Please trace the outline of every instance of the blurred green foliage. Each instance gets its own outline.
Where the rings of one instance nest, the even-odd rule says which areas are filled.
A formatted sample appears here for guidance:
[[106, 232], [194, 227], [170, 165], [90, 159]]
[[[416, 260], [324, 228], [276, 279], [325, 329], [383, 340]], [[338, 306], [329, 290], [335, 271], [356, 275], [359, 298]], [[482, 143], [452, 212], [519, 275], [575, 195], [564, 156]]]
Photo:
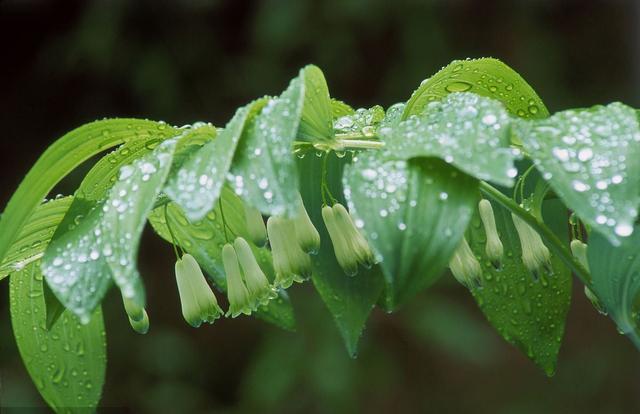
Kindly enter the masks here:
[[[140, 116], [179, 125], [204, 119], [223, 126], [237, 107], [261, 95], [280, 92], [304, 64], [313, 62], [324, 70], [333, 95], [355, 106], [388, 105], [407, 99], [418, 83], [455, 58], [495, 56], [517, 69], [538, 92], [551, 111], [618, 100], [640, 107], [640, 47], [638, 43], [640, 7], [636, 1], [441, 1], [289, 0], [250, 1], [38, 1], [6, 0], [0, 3], [0, 34], [4, 41], [0, 69], [0, 120], [3, 126], [2, 204], [47, 144], [77, 125], [106, 116]], [[131, 332], [116, 294], [108, 296], [105, 307], [109, 360], [103, 412], [169, 413], [180, 412], [374, 413], [401, 412], [550, 413], [628, 413], [640, 411], [638, 387], [639, 356], [631, 344], [616, 334], [613, 324], [593, 311], [577, 282], [557, 374], [550, 380], [493, 331], [464, 289], [446, 278], [392, 316], [375, 310], [356, 360], [349, 358], [328, 313], [309, 285], [291, 290], [299, 325], [298, 333], [286, 332], [252, 319], [223, 320], [194, 331], [181, 318], [170, 247], [149, 233], [143, 241], [140, 264], [149, 293], [151, 332], [143, 337]], [[24, 369], [10, 333], [6, 282], [2, 287], [0, 330], [0, 406], [44, 406]], [[82, 171], [57, 190], [67, 193], [82, 175]]]

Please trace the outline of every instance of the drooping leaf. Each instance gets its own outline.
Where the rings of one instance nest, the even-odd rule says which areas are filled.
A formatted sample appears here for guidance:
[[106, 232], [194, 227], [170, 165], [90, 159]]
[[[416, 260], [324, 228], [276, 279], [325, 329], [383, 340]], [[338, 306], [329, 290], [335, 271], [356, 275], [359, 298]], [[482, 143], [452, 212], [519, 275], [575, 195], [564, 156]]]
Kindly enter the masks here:
[[22, 227], [35, 209], [59, 181], [82, 163], [95, 155], [112, 147], [140, 136], [158, 137], [158, 139], [173, 135], [175, 129], [162, 122], [123, 118], [103, 120], [86, 124], [66, 134], [50, 146], [41, 156], [31, 169], [11, 198], [0, 219], [0, 261], [3, 258], [19, 234]]
[[0, 280], [11, 273], [22, 269], [28, 264], [41, 258], [51, 238], [60, 222], [71, 204], [73, 197], [63, 197], [42, 204], [36, 208], [28, 219], [6, 255], [0, 266]]
[[239, 141], [247, 121], [251, 117], [263, 106], [264, 101], [256, 101], [239, 109], [219, 135], [196, 151], [188, 158], [168, 182], [164, 190], [171, 199], [181, 206], [188, 218], [193, 221], [201, 220], [213, 207], [219, 196], [229, 170]]
[[171, 137], [178, 137], [172, 168], [181, 165], [181, 160], [192, 153], [194, 148], [198, 148], [215, 137], [217, 132], [212, 125], [200, 122], [195, 124], [171, 130], [175, 135], [159, 138], [155, 136], [143, 135], [130, 140], [102, 158], [95, 164], [83, 179], [75, 194], [75, 199], [82, 199], [92, 201], [101, 201], [107, 196], [109, 191], [116, 181], [121, 167], [132, 164], [137, 159], [154, 150], [163, 141]]
[[457, 92], [470, 92], [501, 101], [511, 114], [523, 118], [545, 118], [550, 114], [536, 93], [520, 75], [508, 66], [499, 60], [491, 58], [479, 58], [481, 59], [457, 60], [453, 61], [430, 78], [423, 81], [420, 86], [412, 95], [407, 104], [403, 117], [405, 119], [412, 115], [419, 115], [430, 102], [439, 100], [450, 93]]
[[[497, 229], [504, 248], [501, 269], [495, 269], [485, 252], [486, 235], [478, 213], [474, 216], [467, 232], [469, 244], [483, 267], [482, 287], [473, 289], [472, 293], [482, 312], [505, 340], [517, 347], [549, 376], [554, 374], [558, 355], [564, 330], [566, 316], [570, 305], [572, 280], [570, 272], [556, 256], [551, 257], [551, 272], [543, 271], [537, 281], [522, 263], [522, 252], [519, 237], [512, 220], [510, 212], [493, 202], [493, 208]], [[553, 208], [545, 207], [545, 213], [556, 216], [566, 214], [563, 206], [559, 205]]]
[[615, 244], [632, 233], [640, 198], [640, 127], [634, 110], [620, 103], [613, 103], [607, 106], [597, 106], [590, 109], [562, 111], [545, 120], [523, 121], [517, 124], [517, 133], [536, 165], [553, 189], [580, 218]]
[[589, 241], [587, 253], [592, 280], [592, 288], [610, 316], [615, 322], [619, 331], [626, 334], [640, 350], [640, 330], [638, 313], [640, 309], [640, 228], [636, 225], [635, 232], [619, 246], [613, 246], [606, 237], [593, 231]]
[[[361, 268], [354, 277], [347, 276], [337, 262], [329, 236], [321, 216], [322, 203], [321, 192], [321, 169], [322, 159], [314, 156], [308, 156], [303, 159], [299, 160], [301, 184], [301, 192], [306, 209], [321, 237], [321, 245], [320, 250], [316, 256], [312, 256], [313, 266], [312, 282], [333, 316], [350, 355], [355, 356], [357, 352], [358, 343], [370, 313], [377, 302], [383, 289], [383, 280], [380, 267], [375, 265], [370, 269]], [[341, 179], [346, 157], [341, 159], [327, 154], [328, 159], [327, 166], [327, 183], [333, 195], [343, 203]]]
[[304, 84], [304, 106], [301, 117], [298, 133], [298, 139], [311, 142], [318, 141], [329, 141], [333, 139], [332, 118], [332, 110], [334, 106], [330, 97], [327, 84], [321, 69], [314, 65], [309, 65], [301, 70], [301, 74]]
[[47, 282], [60, 301], [80, 318], [83, 323], [87, 323], [92, 312], [99, 304], [113, 279], [125, 296], [144, 306], [144, 290], [136, 266], [136, 261], [139, 242], [146, 219], [164, 183], [171, 166], [176, 144], [176, 138], [163, 142], [150, 153], [136, 160], [133, 164], [124, 166], [120, 170], [118, 180], [111, 189], [105, 202], [96, 205], [89, 202], [74, 203], [67, 214], [76, 218], [72, 228], [60, 227], [44, 255], [42, 266]]
[[55, 412], [60, 413], [94, 411], [100, 399], [105, 378], [106, 362], [106, 339], [101, 310], [96, 308], [89, 324], [83, 326], [77, 318], [68, 311], [63, 313], [58, 324], [49, 331], [45, 328], [46, 318], [43, 291], [44, 284], [39, 260], [28, 264], [23, 270], [10, 274], [10, 307], [13, 330], [17, 345], [28, 372], [42, 397]]
[[407, 159], [422, 156], [434, 156], [439, 157], [469, 174], [483, 180], [490, 180], [499, 185], [508, 186], [513, 185], [513, 178], [518, 174], [513, 164], [515, 156], [513, 149], [509, 148], [510, 118], [500, 102], [469, 93], [457, 93], [449, 95], [443, 99], [429, 104], [420, 115], [411, 117], [394, 127], [380, 128], [379, 133], [386, 145], [385, 149], [391, 157]]
[[[272, 282], [275, 277], [269, 249], [259, 248], [251, 243], [247, 231], [242, 200], [237, 196], [228, 187], [224, 187], [221, 194], [222, 211], [218, 203], [202, 220], [189, 222], [184, 212], [175, 203], [168, 203], [165, 217], [165, 205], [154, 209], [149, 216], [149, 220], [156, 232], [167, 241], [172, 242], [172, 238], [167, 225], [167, 218], [178, 244], [194, 257], [214, 282], [217, 288], [222, 292], [226, 292], [226, 277], [222, 262], [222, 247], [227, 241], [227, 236], [231, 242], [235, 236], [244, 237], [251, 246], [261, 268]], [[293, 309], [286, 293], [282, 290], [278, 297], [259, 309], [256, 315], [260, 318], [272, 323], [284, 329], [295, 330], [295, 321]], [[222, 219], [223, 212], [228, 227], [226, 237]]]
[[408, 161], [382, 161], [377, 153], [359, 156], [357, 161], [346, 168], [344, 177], [345, 195], [356, 224], [364, 233], [377, 254], [384, 274], [386, 289], [385, 307], [392, 310], [435, 281], [443, 272], [451, 256], [459, 244], [471, 217], [478, 198], [477, 181], [436, 158], [419, 158]]
[[232, 167], [229, 179], [236, 192], [264, 214], [296, 216], [296, 190], [298, 186], [298, 176], [292, 148], [297, 133], [303, 106], [305, 88], [300, 76], [292, 80], [288, 88], [277, 98], [269, 99], [258, 115], [245, 126], [246, 131], [239, 143]]

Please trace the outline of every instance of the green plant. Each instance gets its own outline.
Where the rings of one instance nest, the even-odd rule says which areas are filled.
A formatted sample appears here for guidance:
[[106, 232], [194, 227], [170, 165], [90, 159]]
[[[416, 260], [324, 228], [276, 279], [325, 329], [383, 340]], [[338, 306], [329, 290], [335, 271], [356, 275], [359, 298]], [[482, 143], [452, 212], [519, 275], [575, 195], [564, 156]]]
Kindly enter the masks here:
[[[285, 290], [294, 283], [310, 280], [335, 319], [350, 354], [354, 355], [369, 312], [377, 305], [392, 312], [441, 277], [449, 266], [452, 275], [467, 287], [492, 325], [548, 374], [553, 375], [571, 294], [572, 272], [585, 285], [585, 292], [599, 311], [609, 314], [620, 330], [639, 347], [638, 310], [640, 261], [636, 249], [640, 231], [634, 231], [640, 197], [640, 127], [635, 110], [620, 103], [560, 112], [550, 116], [541, 99], [519, 75], [496, 59], [455, 61], [422, 83], [406, 103], [356, 110], [330, 96], [322, 71], [307, 65], [280, 96], [260, 98], [239, 109], [223, 129], [202, 122], [178, 128], [162, 122], [134, 119], [106, 119], [85, 125], [58, 139], [37, 161], [10, 200], [0, 220], [0, 277], [10, 276], [10, 306], [15, 337], [27, 369], [47, 403], [58, 412], [98, 404], [104, 379], [106, 340], [99, 306], [107, 290], [116, 283], [132, 328], [144, 334], [149, 328], [143, 284], [135, 263], [142, 229], [148, 220], [158, 235], [173, 245], [183, 315], [189, 324], [212, 323], [224, 314], [209, 283], [229, 297], [228, 317], [251, 314], [285, 329], [295, 329], [294, 313]], [[57, 183], [80, 164], [114, 147], [91, 168], [74, 195], [43, 202]]]

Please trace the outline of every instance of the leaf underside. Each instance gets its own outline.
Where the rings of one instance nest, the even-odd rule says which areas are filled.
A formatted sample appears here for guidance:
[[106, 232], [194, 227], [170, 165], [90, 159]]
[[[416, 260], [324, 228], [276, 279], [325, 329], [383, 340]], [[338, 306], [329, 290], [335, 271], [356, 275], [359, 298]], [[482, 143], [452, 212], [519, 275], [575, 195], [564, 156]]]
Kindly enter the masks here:
[[369, 156], [358, 157], [358, 161], [348, 166], [345, 172], [345, 194], [357, 227], [361, 229], [376, 252], [384, 273], [386, 290], [385, 305], [388, 310], [393, 310], [432, 283], [441, 275], [465, 232], [478, 198], [477, 181], [436, 158], [420, 158], [407, 161], [380, 161], [375, 153]]

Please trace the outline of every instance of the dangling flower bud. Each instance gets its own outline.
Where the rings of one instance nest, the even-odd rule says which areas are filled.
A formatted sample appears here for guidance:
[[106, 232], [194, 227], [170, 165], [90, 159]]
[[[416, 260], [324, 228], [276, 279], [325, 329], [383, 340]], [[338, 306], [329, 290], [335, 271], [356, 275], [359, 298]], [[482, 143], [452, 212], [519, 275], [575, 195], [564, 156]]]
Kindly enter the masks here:
[[[584, 268], [589, 272], [589, 268], [587, 256], [587, 246], [588, 245], [579, 240], [573, 239], [570, 244], [571, 251], [573, 255]], [[601, 314], [606, 315], [607, 313], [605, 308], [599, 299], [595, 294], [589, 287], [585, 285], [584, 290], [585, 295], [590, 301], [596, 310]]]
[[348, 211], [341, 204], [337, 203], [333, 207], [327, 206], [323, 207], [322, 212], [322, 217], [331, 239], [334, 249], [336, 259], [347, 275], [352, 276], [356, 274], [359, 264], [369, 267], [376, 262], [372, 251], [367, 242], [355, 226]]
[[469, 289], [476, 288], [481, 286], [481, 281], [482, 269], [480, 264], [467, 242], [466, 238], [463, 238], [450, 260], [449, 265], [451, 272], [456, 279], [456, 280]]
[[246, 226], [249, 238], [256, 246], [261, 247], [266, 245], [267, 241], [267, 235], [264, 220], [259, 210], [245, 203], [244, 207], [245, 213]]
[[501, 262], [503, 255], [503, 245], [499, 237], [496, 226], [494, 213], [490, 202], [483, 198], [479, 203], [478, 207], [481, 220], [483, 224], [487, 240], [486, 241], [485, 251], [487, 256], [492, 263], [494, 267], [499, 268], [501, 267]]
[[247, 315], [251, 314], [253, 308], [250, 296], [243, 280], [237, 256], [234, 247], [230, 244], [225, 244], [222, 251], [222, 258], [224, 269], [226, 274], [227, 288], [227, 294], [229, 302], [229, 308], [225, 316], [236, 317], [242, 313]]
[[277, 295], [275, 291], [270, 285], [268, 280], [258, 264], [249, 244], [243, 238], [239, 237], [234, 242], [234, 248], [241, 268], [244, 276], [247, 290], [254, 305], [253, 310], [257, 309], [258, 306], [266, 304]]
[[294, 281], [298, 282], [302, 282], [311, 276], [311, 257], [302, 250], [295, 236], [295, 227], [293, 221], [272, 215], [267, 222], [267, 231], [271, 246], [273, 260], [273, 264], [276, 275], [275, 286], [287, 289]]
[[142, 309], [142, 315], [141, 319], [136, 321], [130, 317], [128, 318], [130, 324], [134, 331], [135, 331], [140, 334], [145, 334], [148, 332], [149, 328], [149, 319], [146, 310]]
[[550, 260], [550, 253], [548, 249], [544, 244], [539, 234], [523, 220], [519, 217], [512, 213], [512, 218], [517, 232], [520, 239], [522, 254], [522, 259], [525, 266], [537, 280], [537, 278], [541, 268], [551, 269]]
[[127, 314], [129, 322], [131, 326], [137, 333], [142, 334], [146, 334], [149, 329], [149, 321], [147, 313], [145, 309], [141, 306], [137, 304], [133, 299], [127, 298], [123, 295], [122, 297], [125, 310]]
[[322, 217], [330, 237], [334, 249], [334, 253], [339, 264], [347, 275], [352, 276], [356, 274], [358, 265], [356, 257], [349, 252], [346, 241], [337, 224], [336, 218], [332, 206], [324, 206], [322, 209]]
[[300, 246], [305, 253], [312, 254], [316, 254], [320, 247], [320, 236], [317, 230], [311, 221], [305, 208], [301, 197], [298, 195], [299, 200], [298, 203], [298, 212], [297, 217], [293, 220], [295, 227], [295, 231], [296, 237]]
[[350, 214], [342, 204], [337, 203], [333, 205], [333, 209], [338, 227], [342, 230], [348, 247], [350, 247], [357, 257], [360, 264], [362, 264], [369, 269], [375, 262], [375, 257], [368, 243], [364, 237], [356, 227]]
[[196, 260], [190, 254], [184, 254], [181, 259], [178, 259], [175, 265], [176, 278], [181, 302], [183, 317], [192, 327], [198, 327], [204, 322], [213, 323], [223, 312], [219, 306], [212, 290], [205, 278]]

